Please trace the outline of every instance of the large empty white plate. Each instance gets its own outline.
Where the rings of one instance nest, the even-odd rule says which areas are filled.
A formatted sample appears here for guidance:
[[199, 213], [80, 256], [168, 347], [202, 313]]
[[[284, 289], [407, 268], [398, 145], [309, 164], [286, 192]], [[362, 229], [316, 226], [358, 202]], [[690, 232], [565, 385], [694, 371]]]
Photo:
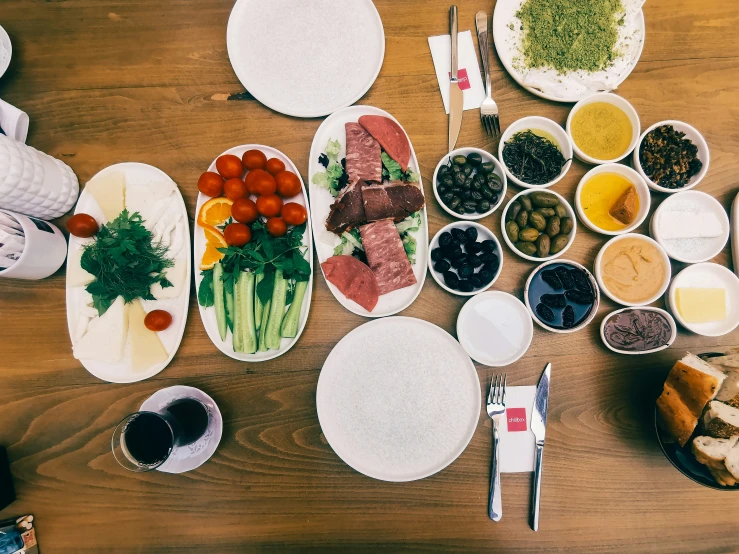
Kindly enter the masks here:
[[230, 60], [236, 75], [247, 90], [259, 101], [275, 111], [298, 117], [317, 117], [327, 115], [360, 99], [372, 85], [380, 70], [384, 56], [385, 42], [382, 22], [372, 0], [238, 0], [231, 13], [227, 30], [227, 47]]
[[380, 480], [401, 482], [425, 478], [448, 466], [464, 451], [474, 432], [479, 418], [481, 403], [480, 387], [474, 365], [454, 338], [437, 326], [419, 319], [403, 317], [389, 317], [364, 324], [345, 336], [333, 349], [322, 368], [317, 390], [317, 411], [322, 430], [331, 447], [342, 460], [357, 471]]

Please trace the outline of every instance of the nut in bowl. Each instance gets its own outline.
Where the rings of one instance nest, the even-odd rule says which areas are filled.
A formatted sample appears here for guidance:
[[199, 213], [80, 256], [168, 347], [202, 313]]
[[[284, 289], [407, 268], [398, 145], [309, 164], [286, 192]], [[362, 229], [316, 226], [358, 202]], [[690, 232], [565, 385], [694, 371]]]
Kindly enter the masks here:
[[508, 246], [517, 254], [523, 258], [532, 261], [547, 261], [558, 257], [565, 253], [573, 243], [577, 228], [576, 218], [573, 209], [562, 196], [552, 191], [525, 190], [514, 196], [503, 211], [501, 222], [503, 237]]
[[474, 222], [455, 222], [442, 228], [432, 239], [429, 248], [429, 271], [436, 282], [446, 291], [463, 296], [472, 296], [490, 287], [499, 277], [503, 264], [503, 256], [500, 243], [492, 232], [482, 225]]
[[435, 197], [443, 209], [455, 217], [466, 220], [477, 220], [491, 214], [502, 204], [507, 188], [507, 178], [501, 164], [489, 153], [479, 148], [467, 147], [454, 150], [442, 158], [435, 170], [433, 178], [433, 189]]

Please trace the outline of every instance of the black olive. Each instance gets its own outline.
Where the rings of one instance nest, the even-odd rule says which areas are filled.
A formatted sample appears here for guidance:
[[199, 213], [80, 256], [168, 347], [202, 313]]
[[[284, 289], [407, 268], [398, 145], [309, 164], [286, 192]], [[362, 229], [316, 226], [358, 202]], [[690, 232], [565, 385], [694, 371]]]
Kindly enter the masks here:
[[466, 279], [471, 277], [473, 275], [474, 271], [473, 267], [467, 263], [462, 264], [458, 269], [458, 275], [462, 278]]
[[472, 292], [474, 289], [474, 287], [470, 280], [464, 279], [458, 281], [458, 284], [457, 289], [461, 292]]
[[467, 263], [467, 261], [465, 257], [460, 258], [451, 259], [450, 262], [452, 268], [458, 269], [463, 265]]
[[562, 316], [562, 326], [565, 328], [572, 328], [575, 323], [575, 313], [573, 307], [568, 304], [563, 311]]
[[456, 213], [461, 214], [465, 214], [465, 210], [463, 205], [461, 204], [455, 209]]
[[561, 290], [564, 288], [560, 279], [558, 275], [555, 270], [545, 270], [541, 272], [541, 277], [544, 282], [549, 285], [552, 289], [557, 290]]
[[448, 203], [448, 207], [453, 211], [457, 209], [461, 204], [462, 200], [458, 196], [454, 196], [450, 202]]
[[462, 249], [459, 245], [456, 246], [446, 251], [447, 257], [450, 259], [456, 259], [461, 258], [465, 256], [465, 254]]
[[485, 185], [480, 188], [480, 192], [482, 193], [483, 197], [488, 199], [489, 201], [493, 196], [494, 194], [491, 188], [486, 185]]
[[571, 272], [567, 268], [563, 266], [559, 266], [554, 270], [559, 278], [565, 290], [573, 290], [576, 288], [574, 279]]
[[439, 247], [433, 249], [432, 248], [430, 256], [433, 262], [434, 261], [438, 261], [442, 259], [443, 259], [444, 255], [442, 249]]
[[474, 267], [475, 268], [482, 266], [484, 263], [480, 256], [473, 254], [468, 254], [467, 259], [468, 263]]
[[466, 251], [470, 254], [476, 254], [480, 252], [482, 250], [482, 246], [477, 242], [470, 242], [466, 244]]
[[434, 266], [434, 268], [437, 272], [441, 273], [445, 273], [445, 272], [450, 270], [451, 265], [450, 262], [444, 259], [440, 259]]
[[484, 199], [479, 201], [478, 202], [477, 207], [479, 212], [483, 213], [489, 211], [491, 206], [489, 201]]
[[472, 184], [472, 188], [479, 190], [484, 186], [486, 186], [486, 181], [484, 176], [480, 174], [477, 174], [474, 179]]
[[485, 285], [491, 282], [495, 274], [496, 273], [488, 269], [484, 268], [478, 272], [479, 277], [484, 286]]
[[500, 266], [500, 262], [496, 257], [496, 260], [484, 264], [483, 269], [490, 271], [493, 275], [497, 272]]
[[443, 232], [440, 236], [439, 239], [439, 243], [441, 247], [444, 247], [449, 245], [452, 241], [452, 237], [451, 233], [447, 232]]
[[487, 183], [490, 188], [495, 192], [500, 192], [503, 188], [503, 184], [499, 177], [495, 174], [489, 174], [487, 178]]
[[474, 200], [478, 202], [483, 200], [483, 196], [482, 195], [479, 191], [473, 191], [475, 190], [471, 191], [471, 198]]
[[472, 195], [472, 191], [470, 190], [464, 190], [460, 195], [464, 202], [465, 201], [470, 199]]
[[453, 194], [458, 196], [462, 191], [463, 189], [460, 187], [454, 186], [451, 190]]
[[496, 194], [494, 193], [490, 199], [491, 204], [497, 204], [499, 198], [498, 194]]
[[592, 287], [589, 279], [583, 272], [578, 269], [574, 269], [569, 272], [575, 283], [575, 287], [580, 291], [592, 295]]
[[440, 177], [444, 177], [444, 176], [449, 174], [451, 170], [449, 166], [447, 165], [442, 165], [439, 169], [438, 176]]
[[495, 168], [495, 166], [494, 162], [485, 162], [481, 164], [481, 169], [484, 173], [488, 174], [494, 172]]
[[467, 162], [473, 165], [473, 166], [477, 166], [481, 164], [482, 162], [482, 157], [479, 153], [475, 152], [473, 152], [467, 155]]
[[446, 193], [447, 189], [448, 188], [441, 184], [437, 186], [437, 193], [441, 196], [443, 196], [444, 193]]
[[441, 197], [443, 202], [448, 204], [454, 197], [454, 193], [450, 191], [446, 191]]
[[453, 175], [450, 173], [443, 177], [441, 182], [447, 187], [453, 187], [454, 185], [454, 179]]
[[460, 228], [452, 228], [450, 232], [451, 232], [453, 238], [455, 238], [460, 244], [468, 242], [467, 241], [467, 236], [464, 230]]
[[457, 289], [459, 282], [459, 278], [453, 271], [448, 271], [443, 274], [445, 283], [449, 288], [453, 289]]
[[491, 239], [486, 239], [488, 240], [485, 240], [480, 243], [483, 251], [490, 252], [494, 252], [498, 249], [497, 248], [495, 241]]
[[474, 287], [475, 289], [479, 288], [483, 286], [483, 283], [479, 275], [480, 274], [474, 274], [470, 277], [470, 281]]
[[538, 304], [536, 307], [536, 313], [542, 320], [546, 322], [551, 323], [555, 320], [555, 314], [550, 308], [543, 304]]
[[594, 299], [590, 292], [585, 292], [578, 290], [566, 290], [565, 295], [566, 299], [573, 303], [583, 305], [587, 305], [593, 303]]
[[465, 200], [463, 204], [464, 204], [465, 210], [471, 213], [475, 212], [477, 209], [477, 205], [475, 201], [473, 200]]
[[466, 179], [466, 176], [461, 171], [454, 174], [454, 184], [459, 187], [462, 187]]
[[465, 177], [470, 175], [472, 173], [473, 169], [473, 168], [472, 164], [466, 163], [462, 166], [462, 172], [465, 176]]
[[471, 189], [474, 181], [475, 179], [474, 175], [470, 174], [466, 179], [464, 184], [464, 188], [469, 189]]
[[461, 172], [461, 165], [455, 163], [452, 167], [452, 174], [456, 175], [456, 174]]
[[464, 230], [466, 237], [467, 242], [471, 242], [476, 241], [478, 237], [478, 231], [476, 227], [469, 227]]
[[499, 259], [498, 258], [498, 257], [495, 253], [487, 251], [483, 251], [479, 256], [481, 260], [485, 263], [492, 263]]
[[565, 307], [567, 303], [565, 296], [561, 294], [543, 294], [540, 299], [542, 303], [550, 308], [555, 309], [561, 309]]

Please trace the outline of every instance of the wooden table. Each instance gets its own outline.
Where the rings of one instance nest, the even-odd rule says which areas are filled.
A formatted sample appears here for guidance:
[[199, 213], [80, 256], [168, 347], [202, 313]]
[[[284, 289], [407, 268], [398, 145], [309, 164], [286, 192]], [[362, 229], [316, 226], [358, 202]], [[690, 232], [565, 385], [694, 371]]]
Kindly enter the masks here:
[[[610, 354], [600, 342], [597, 326], [614, 305], [606, 299], [595, 322], [575, 335], [557, 335], [536, 329], [532, 347], [523, 359], [507, 369], [510, 384], [534, 384], [546, 362], [554, 362], [540, 532], [528, 528], [530, 475], [503, 475], [504, 520], [496, 525], [486, 515], [491, 439], [490, 419], [481, 412], [478, 429], [464, 455], [441, 473], [415, 483], [389, 484], [365, 478], [340, 462], [320, 433], [314, 397], [321, 366], [337, 340], [365, 321], [340, 307], [318, 274], [308, 324], [296, 347], [278, 359], [260, 364], [239, 363], [221, 354], [205, 334], [193, 295], [185, 339], [168, 369], [142, 384], [120, 385], [98, 382], [72, 357], [65, 316], [64, 273], [41, 282], [0, 280], [0, 444], [7, 445], [19, 499], [0, 516], [35, 513], [43, 554], [121, 552], [363, 551], [371, 549], [433, 551], [573, 551], [727, 552], [738, 547], [737, 495], [702, 488], [675, 471], [659, 450], [653, 431], [653, 402], [672, 363], [686, 351], [717, 350], [737, 343], [738, 333], [711, 340], [682, 332], [672, 348], [655, 355], [634, 358]], [[30, 113], [30, 144], [69, 163], [83, 184], [101, 168], [120, 161], [140, 161], [160, 167], [180, 185], [192, 219], [199, 175], [225, 148], [244, 143], [270, 144], [291, 156], [306, 179], [310, 143], [321, 119], [297, 120], [274, 113], [245, 95], [229, 64], [225, 44], [226, 24], [233, 0], [72, 0], [58, 3], [3, 0], [0, 21], [13, 40], [14, 54], [10, 70], [0, 81], [0, 97]], [[709, 174], [698, 189], [715, 195], [728, 210], [739, 184], [739, 6], [724, 0], [649, 0], [645, 7], [647, 40], [640, 63], [618, 92], [634, 104], [645, 127], [661, 119], [681, 119], [696, 125], [708, 140], [712, 156]], [[451, 220], [430, 194], [433, 169], [446, 149], [446, 123], [426, 37], [447, 32], [448, 1], [376, 0], [386, 32], [386, 56], [379, 79], [360, 102], [385, 108], [400, 120], [411, 137], [421, 165], [432, 233]], [[155, 390], [175, 384], [198, 386], [213, 396], [226, 419], [223, 440], [213, 459], [196, 471], [181, 475], [127, 473], [113, 460], [109, 445], [113, 426]], [[493, 80], [504, 126], [525, 115], [545, 115], [563, 124], [571, 106], [541, 100], [516, 86], [493, 54]], [[426, 319], [451, 332], [463, 300], [446, 293], [429, 277], [418, 300], [402, 314]], [[506, 248], [503, 274], [494, 287], [521, 296], [525, 278], [533, 268]], [[567, 257], [589, 266], [605, 238], [581, 228]], [[468, 111], [458, 144], [498, 149], [482, 132], [477, 112]], [[460, 3], [460, 29], [472, 29], [476, 10], [492, 11], [492, 1], [471, 0]], [[553, 188], [571, 200], [586, 166], [576, 162], [567, 177]], [[500, 234], [498, 213], [482, 221]], [[482, 388], [493, 370], [477, 366]], [[730, 266], [728, 248], [715, 261]]]

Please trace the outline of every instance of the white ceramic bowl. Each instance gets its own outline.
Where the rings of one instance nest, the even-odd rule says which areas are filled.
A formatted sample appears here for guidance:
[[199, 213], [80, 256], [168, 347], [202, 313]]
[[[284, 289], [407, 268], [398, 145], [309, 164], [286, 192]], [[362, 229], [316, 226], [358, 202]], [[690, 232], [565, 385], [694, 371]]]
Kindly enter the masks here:
[[[478, 223], [470, 221], [459, 221], [447, 225], [438, 231], [431, 240], [428, 250], [428, 269], [432, 276], [439, 286], [448, 292], [461, 296], [473, 296], [488, 289], [499, 278], [503, 265], [503, 251], [500, 243], [491, 230]], [[475, 227], [478, 231], [478, 242], [484, 240], [492, 240], [496, 243], [498, 257], [500, 261], [499, 267], [492, 280], [485, 286], [470, 292], [464, 292], [452, 289], [445, 284], [443, 276], [439, 272], [434, 269], [435, 262], [431, 258], [431, 253], [435, 248], [439, 247], [439, 238], [442, 233], [449, 231], [453, 228], [458, 228], [465, 229], [469, 227]]]
[[[498, 158], [504, 168], [506, 174], [512, 182], [522, 187], [532, 189], [542, 189], [550, 187], [562, 179], [570, 169], [572, 162], [573, 150], [570, 138], [564, 129], [558, 124], [550, 119], [538, 116], [529, 116], [520, 119], [511, 124], [502, 135], [499, 142]], [[503, 151], [505, 144], [515, 133], [529, 129], [545, 131], [553, 136], [557, 142], [564, 157], [567, 161], [563, 167], [558, 177], [547, 183], [540, 185], [535, 185], [524, 182], [514, 176], [506, 165], [503, 156]]]
[[[599, 287], [602, 289], [603, 293], [616, 303], [629, 307], [638, 307], [645, 306], [654, 302], [660, 298], [666, 291], [670, 283], [671, 271], [670, 260], [662, 246], [650, 237], [635, 233], [628, 233], [626, 234], [617, 236], [608, 241], [600, 250], [595, 259], [594, 264], [594, 271]], [[636, 303], [626, 301], [618, 297], [607, 288], [603, 281], [602, 275], [601, 264], [602, 259], [605, 252], [610, 246], [617, 242], [629, 238], [634, 238], [644, 240], [655, 246], [659, 253], [668, 271], [658, 292], [650, 298], [645, 301]]]
[[[636, 171], [629, 167], [622, 164], [613, 163], [609, 163], [594, 167], [582, 177], [576, 190], [575, 197], [575, 203], [578, 215], [583, 224], [592, 230], [601, 234], [613, 236], [625, 234], [631, 232], [644, 222], [649, 213], [651, 202], [651, 198], [649, 188], [644, 180]], [[603, 173], [615, 173], [624, 177], [633, 183], [639, 197], [640, 208], [635, 220], [629, 225], [623, 229], [616, 231], [611, 231], [602, 229], [589, 220], [584, 211], [580, 198], [582, 190], [586, 182], [595, 176]]]
[[[677, 335], [677, 326], [674, 319], [670, 313], [662, 309], [654, 307], [643, 306], [634, 308], [630, 307], [622, 308], [609, 313], [603, 320], [600, 327], [600, 333], [603, 344], [612, 351], [620, 354], [629, 355], [638, 355], [654, 353], [665, 349], [672, 345]], [[656, 312], [665, 317], [670, 327], [670, 337], [665, 345], [650, 350], [640, 351], [628, 351], [615, 348], [607, 341], [604, 333], [606, 324], [609, 319], [627, 310], [636, 310]]]
[[[574, 152], [577, 158], [586, 163], [593, 164], [613, 163], [626, 158], [634, 149], [639, 141], [641, 127], [639, 117], [633, 106], [625, 99], [615, 94], [606, 92], [601, 92], [590, 95], [575, 104], [569, 114], [566, 124], [566, 131], [572, 143]], [[579, 148], [572, 135], [571, 123], [574, 116], [582, 107], [595, 102], [603, 102], [611, 104], [622, 110], [628, 117], [632, 126], [632, 137], [628, 148], [623, 154], [615, 158], [608, 160], [603, 160], [587, 155]]]
[[[433, 176], [433, 191], [437, 201], [444, 210], [451, 215], [459, 219], [472, 221], [481, 219], [493, 213], [502, 203], [505, 198], [507, 187], [507, 177], [502, 165], [493, 155], [479, 148], [471, 147], [462, 147], [454, 150], [442, 158], [436, 166]], [[481, 155], [483, 162], [493, 162], [495, 166], [494, 173], [498, 175], [502, 180], [503, 188], [498, 194], [498, 201], [487, 211], [483, 213], [467, 214], [461, 214], [454, 211], [448, 207], [441, 199], [437, 189], [437, 179], [440, 168], [445, 165], [456, 155], [467, 155], [474, 152]]]
[[[598, 285], [595, 279], [589, 270], [580, 264], [570, 260], [550, 260], [536, 267], [530, 274], [526, 282], [524, 292], [524, 298], [525, 304], [534, 322], [544, 329], [556, 333], [565, 334], [577, 331], [588, 325], [595, 317], [598, 311], [600, 302], [600, 293]], [[529, 290], [531, 282], [536, 274], [548, 266], [555, 264], [565, 264], [583, 270], [586, 274], [595, 293], [595, 298], [593, 306], [589, 314], [585, 320], [578, 325], [569, 329], [562, 329], [551, 327], [542, 321], [536, 313], [531, 305], [529, 298]]]
[[[707, 143], [704, 138], [695, 128], [688, 124], [677, 120], [666, 120], [654, 124], [645, 130], [642, 134], [633, 152], [632, 160], [632, 164], [639, 174], [643, 177], [647, 184], [651, 189], [656, 191], [670, 194], [691, 189], [698, 185], [707, 173], [710, 161], [710, 155]], [[643, 141], [647, 134], [656, 128], [665, 125], [671, 125], [676, 131], [685, 133], [685, 137], [698, 147], [697, 156], [701, 161], [703, 165], [699, 173], [694, 176], [687, 185], [681, 188], [671, 189], [663, 187], [651, 181], [642, 168], [639, 158], [639, 152]]]
[[522, 191], [514, 196], [507, 204], [502, 214], [501, 221], [501, 230], [503, 238], [510, 249], [519, 256], [529, 261], [540, 262], [552, 260], [561, 256], [568, 250], [574, 241], [577, 230], [577, 218], [574, 211], [569, 203], [559, 194], [551, 190], [545, 191], [549, 194], [555, 195], [565, 207], [570, 218], [572, 219], [573, 227], [566, 245], [560, 252], [551, 255], [544, 258], [540, 258], [528, 255], [518, 250], [508, 237], [505, 230], [506, 216], [512, 202], [524, 195], [528, 195], [536, 192], [536, 188]]
[[0, 78], [9, 67], [12, 56], [12, 44], [8, 35], [4, 28], [0, 25]]

